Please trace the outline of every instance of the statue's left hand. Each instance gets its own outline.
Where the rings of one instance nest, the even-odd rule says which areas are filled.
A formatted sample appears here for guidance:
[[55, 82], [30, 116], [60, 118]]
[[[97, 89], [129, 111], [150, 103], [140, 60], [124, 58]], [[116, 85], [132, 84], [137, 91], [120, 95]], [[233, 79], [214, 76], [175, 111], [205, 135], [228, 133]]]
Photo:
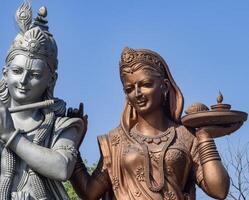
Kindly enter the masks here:
[[7, 142], [12, 134], [15, 130], [14, 124], [12, 118], [8, 109], [8, 107], [7, 109], [1, 100], [0, 103], [0, 139], [4, 141], [5, 142]]
[[88, 115], [86, 114], [84, 114], [84, 104], [82, 102], [79, 104], [79, 108], [77, 109], [78, 108], [74, 108], [74, 109], [70, 107], [69, 109], [68, 107], [67, 113], [67, 117], [73, 118], [77, 117], [75, 118], [81, 118], [83, 121], [84, 123], [83, 136], [84, 134], [83, 139], [85, 135], [87, 130], [88, 122]]
[[213, 137], [218, 137], [231, 134], [232, 133], [239, 129], [243, 124], [243, 122], [237, 122], [239, 123], [235, 123], [228, 125], [224, 125], [208, 126], [199, 128], [196, 133], [197, 135], [200, 134], [204, 133], [208, 134]]

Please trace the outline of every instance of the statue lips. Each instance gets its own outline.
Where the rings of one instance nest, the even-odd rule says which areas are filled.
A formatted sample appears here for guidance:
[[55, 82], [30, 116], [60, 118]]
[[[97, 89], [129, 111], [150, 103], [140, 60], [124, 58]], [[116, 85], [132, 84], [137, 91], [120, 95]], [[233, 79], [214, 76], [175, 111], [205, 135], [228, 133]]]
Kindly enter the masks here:
[[142, 107], [146, 106], [147, 101], [146, 98], [142, 97], [143, 98], [139, 98], [136, 100], [136, 104], [140, 107]]
[[17, 87], [17, 89], [20, 93], [24, 94], [28, 92], [30, 89], [23, 87]]
[[146, 105], [147, 101], [137, 101], [137, 105], [140, 107], [144, 107]]

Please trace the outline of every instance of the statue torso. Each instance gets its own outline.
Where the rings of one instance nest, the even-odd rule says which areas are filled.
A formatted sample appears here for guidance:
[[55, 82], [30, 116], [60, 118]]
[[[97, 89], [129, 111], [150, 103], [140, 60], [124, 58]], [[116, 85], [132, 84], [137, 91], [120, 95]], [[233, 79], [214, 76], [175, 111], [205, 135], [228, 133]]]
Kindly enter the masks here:
[[[193, 192], [194, 188], [194, 176], [189, 176], [193, 171], [193, 155], [194, 149], [193, 145], [195, 138], [192, 134], [183, 127], [174, 127], [167, 133], [162, 136], [164, 137], [147, 138], [137, 134], [132, 130], [128, 134], [120, 127], [108, 134], [107, 138], [110, 152], [109, 158], [103, 142], [101, 147], [104, 158], [104, 162], [108, 171], [113, 187], [114, 192], [117, 199], [122, 199], [126, 200], [135, 199], [148, 199], [159, 200], [170, 199], [168, 200], [194, 199], [195, 197]], [[110, 160], [110, 162], [105, 162], [105, 160]]]
[[[14, 172], [12, 175], [11, 190], [12, 200], [35, 200], [34, 190], [33, 185], [31, 179], [32, 174], [30, 172], [30, 168], [25, 161], [16, 155], [15, 162]], [[70, 126], [77, 126], [82, 123], [79, 119], [75, 118], [57, 117], [53, 123], [53, 127], [50, 131], [46, 138], [40, 146], [52, 149], [56, 142], [59, 138], [64, 129]], [[51, 180], [48, 178], [41, 175], [39, 176], [43, 178], [45, 185], [47, 194], [51, 200], [54, 199], [60, 200], [69, 199], [61, 183], [55, 180]], [[8, 176], [8, 165], [6, 165], [7, 161], [6, 155], [6, 151], [10, 151], [5, 148], [2, 143], [0, 152], [1, 154], [1, 176], [0, 181], [4, 176]], [[37, 135], [37, 130], [27, 133], [22, 133], [29, 141], [33, 141], [36, 133]]]

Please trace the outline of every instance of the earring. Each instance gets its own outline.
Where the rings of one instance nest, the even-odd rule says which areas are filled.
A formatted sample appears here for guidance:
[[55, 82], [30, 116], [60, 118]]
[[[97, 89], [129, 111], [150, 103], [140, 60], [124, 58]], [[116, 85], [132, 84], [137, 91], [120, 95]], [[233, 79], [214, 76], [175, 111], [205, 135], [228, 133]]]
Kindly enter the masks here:
[[163, 94], [163, 105], [165, 106], [167, 103], [167, 94], [169, 94], [165, 91]]
[[167, 94], [169, 93], [165, 92], [164, 93], [164, 100], [167, 101]]

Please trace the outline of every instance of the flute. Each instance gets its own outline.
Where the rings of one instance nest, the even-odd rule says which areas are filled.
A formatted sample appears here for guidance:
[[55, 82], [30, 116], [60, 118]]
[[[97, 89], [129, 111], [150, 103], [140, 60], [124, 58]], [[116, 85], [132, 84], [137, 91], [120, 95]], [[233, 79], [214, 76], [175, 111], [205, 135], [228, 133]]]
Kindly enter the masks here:
[[46, 100], [44, 101], [35, 103], [24, 105], [19, 106], [15, 107], [13, 107], [9, 108], [9, 112], [12, 113], [13, 113], [29, 110], [36, 108], [36, 109], [41, 108], [49, 107], [50, 106], [54, 104], [55, 103], [54, 100]]

